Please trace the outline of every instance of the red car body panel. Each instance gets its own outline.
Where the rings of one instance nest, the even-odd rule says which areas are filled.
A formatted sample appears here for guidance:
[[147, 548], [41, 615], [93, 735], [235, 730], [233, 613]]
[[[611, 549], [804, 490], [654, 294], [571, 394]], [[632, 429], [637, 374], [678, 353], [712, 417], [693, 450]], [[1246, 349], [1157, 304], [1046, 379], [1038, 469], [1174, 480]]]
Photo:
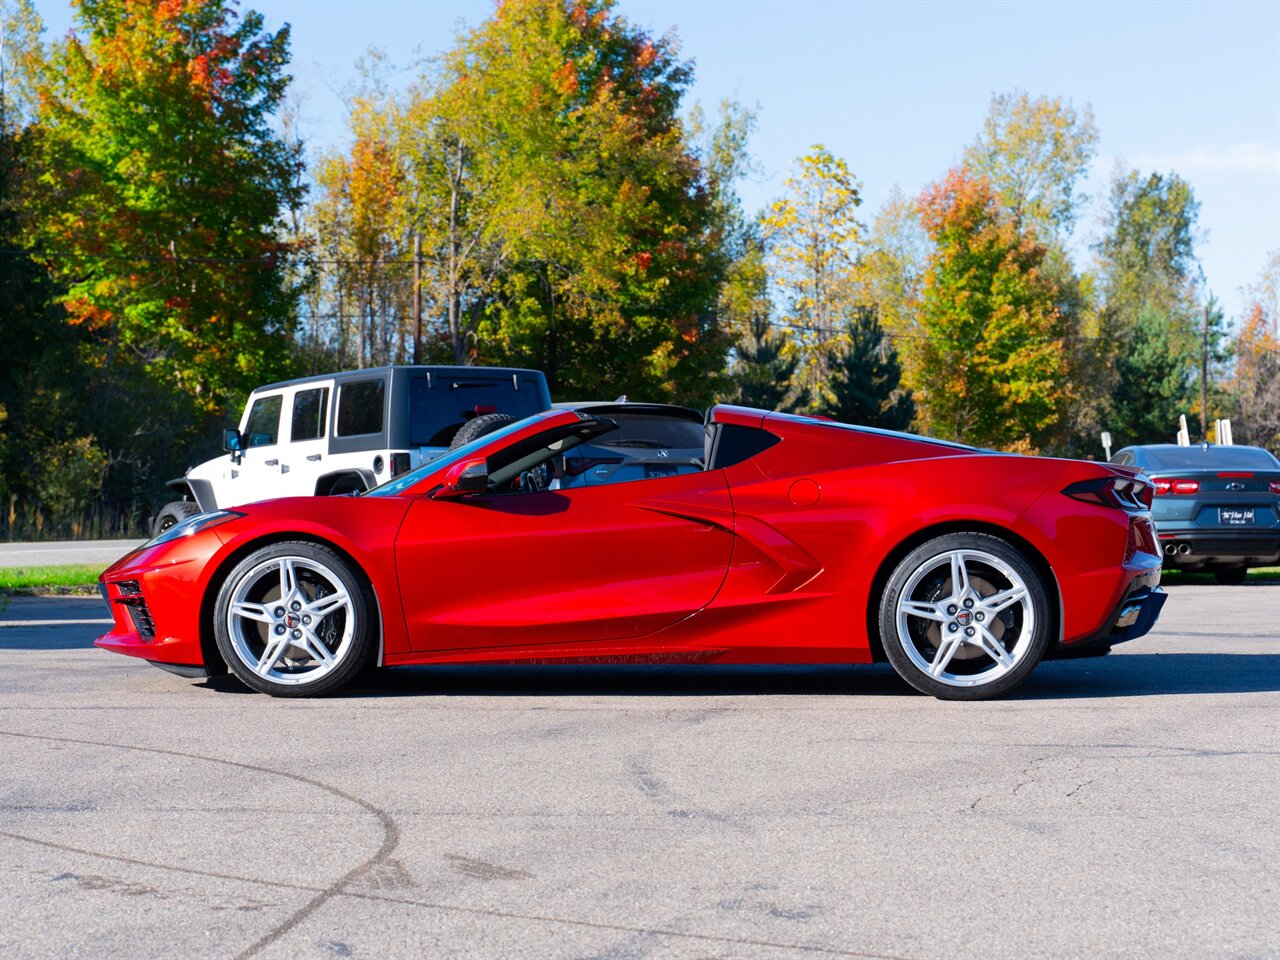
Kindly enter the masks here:
[[[593, 660], [770, 663], [869, 663], [879, 590], [899, 556], [931, 536], [953, 530], [989, 530], [1030, 549], [1057, 601], [1062, 645], [1103, 635], [1134, 582], [1157, 583], [1160, 559], [1153, 540], [1130, 527], [1149, 523], [1149, 515], [1076, 500], [1061, 491], [1074, 482], [1116, 474], [1108, 465], [1010, 455], [724, 405], [712, 412], [711, 423], [766, 430], [780, 439], [754, 456], [721, 469], [569, 490], [431, 499], [449, 465], [443, 461], [397, 495], [276, 500], [239, 508], [243, 515], [190, 536], [142, 549], [115, 563], [101, 578], [116, 621], [98, 646], [163, 663], [210, 667], [212, 602], [226, 573], [255, 547], [278, 539], [323, 540], [348, 556], [368, 578], [379, 607], [383, 664]], [[540, 414], [480, 445], [475, 457], [583, 421], [577, 413], [563, 410]], [[122, 581], [137, 581], [156, 628], [153, 640], [142, 638], [119, 588]]]

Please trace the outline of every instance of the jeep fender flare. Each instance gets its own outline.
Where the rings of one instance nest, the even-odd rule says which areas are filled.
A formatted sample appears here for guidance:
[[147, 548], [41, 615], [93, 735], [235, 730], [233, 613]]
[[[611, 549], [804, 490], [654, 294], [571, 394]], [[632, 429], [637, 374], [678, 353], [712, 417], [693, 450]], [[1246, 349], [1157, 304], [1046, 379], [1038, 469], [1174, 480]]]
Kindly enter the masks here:
[[184, 499], [188, 499], [195, 502], [203, 513], [216, 509], [217, 505], [212, 483], [206, 480], [192, 479], [183, 477], [170, 480], [166, 483], [166, 487], [178, 494]]
[[352, 468], [347, 468], [322, 475], [317, 479], [314, 496], [329, 496], [334, 487], [345, 481], [354, 481], [362, 492], [378, 485], [371, 470]]

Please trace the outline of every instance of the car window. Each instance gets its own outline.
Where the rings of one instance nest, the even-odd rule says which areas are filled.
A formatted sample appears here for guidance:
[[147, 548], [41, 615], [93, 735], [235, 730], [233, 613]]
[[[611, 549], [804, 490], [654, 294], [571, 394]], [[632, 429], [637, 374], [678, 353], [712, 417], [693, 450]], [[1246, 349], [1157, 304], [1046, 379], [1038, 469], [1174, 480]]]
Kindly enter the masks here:
[[475, 451], [522, 429], [527, 425], [525, 421], [517, 421], [490, 433], [477, 438], [434, 459], [367, 492], [362, 496], [394, 496], [411, 487], [432, 473], [443, 470], [449, 466], [472, 455]]
[[294, 398], [291, 422], [290, 438], [292, 442], [319, 439], [325, 435], [329, 389], [325, 387], [297, 392]]
[[702, 424], [691, 420], [645, 414], [630, 414], [610, 411], [601, 415], [616, 423], [616, 428], [584, 443], [558, 465], [558, 489], [654, 479], [680, 474], [699, 472], [704, 469], [706, 431]]
[[381, 379], [365, 380], [344, 383], [339, 387], [336, 432], [337, 436], [350, 436], [380, 433], [383, 427], [385, 380]]
[[537, 382], [527, 378], [486, 378], [419, 376], [411, 379], [409, 394], [410, 424], [410, 444], [414, 446], [447, 446], [462, 425], [476, 416], [496, 412], [509, 414], [519, 420], [539, 412], [543, 406]]
[[282, 406], [282, 396], [278, 394], [257, 398], [252, 406], [243, 436], [245, 447], [256, 447], [277, 444]]
[[1165, 470], [1192, 469], [1212, 469], [1217, 468], [1275, 470], [1280, 464], [1268, 451], [1254, 447], [1195, 447], [1171, 447], [1160, 449], [1147, 449], [1145, 453], [1150, 469]]

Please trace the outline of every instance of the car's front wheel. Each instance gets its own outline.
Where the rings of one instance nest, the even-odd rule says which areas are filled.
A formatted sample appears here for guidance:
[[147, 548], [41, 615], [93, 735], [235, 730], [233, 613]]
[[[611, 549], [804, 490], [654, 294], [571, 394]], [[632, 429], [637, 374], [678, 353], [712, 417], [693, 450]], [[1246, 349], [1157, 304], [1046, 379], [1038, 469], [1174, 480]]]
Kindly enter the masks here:
[[372, 598], [366, 583], [348, 560], [324, 545], [301, 541], [272, 544], [255, 551], [237, 565], [223, 583], [215, 604], [215, 635], [219, 651], [234, 674], [253, 689], [276, 696], [293, 697], [316, 695], [336, 690], [354, 678], [370, 662], [376, 640]]
[[999, 696], [1020, 684], [1042, 659], [1050, 640], [1050, 607], [1043, 580], [1025, 556], [1009, 543], [984, 533], [945, 534], [918, 547], [901, 560], [891, 575], [880, 600], [881, 639], [887, 657], [902, 678], [918, 690], [942, 699], [975, 700]]

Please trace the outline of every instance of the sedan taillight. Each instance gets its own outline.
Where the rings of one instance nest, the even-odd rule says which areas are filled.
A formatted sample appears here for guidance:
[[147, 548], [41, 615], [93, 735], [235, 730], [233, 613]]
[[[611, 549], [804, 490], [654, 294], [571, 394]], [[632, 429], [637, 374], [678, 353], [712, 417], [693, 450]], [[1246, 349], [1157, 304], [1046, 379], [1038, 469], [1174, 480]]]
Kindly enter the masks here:
[[1153, 478], [1155, 496], [1163, 496], [1171, 494], [1188, 495], [1198, 493], [1200, 484], [1195, 480], [1178, 479]]
[[1269, 485], [1270, 491], [1274, 494], [1280, 495], [1280, 481], [1271, 481]]

